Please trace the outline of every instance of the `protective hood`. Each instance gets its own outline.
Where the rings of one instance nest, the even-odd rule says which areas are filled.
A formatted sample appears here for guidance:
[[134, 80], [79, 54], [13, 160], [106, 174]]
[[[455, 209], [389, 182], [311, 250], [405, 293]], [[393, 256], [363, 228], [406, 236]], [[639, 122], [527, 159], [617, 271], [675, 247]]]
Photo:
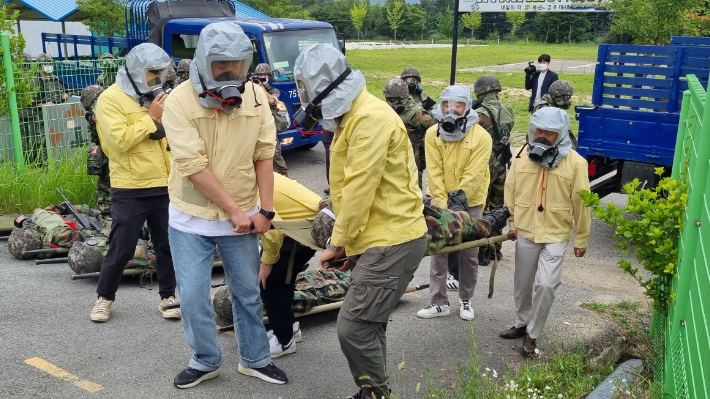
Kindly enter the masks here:
[[[215, 93], [226, 86], [242, 86], [253, 56], [253, 45], [240, 26], [230, 22], [219, 22], [206, 25], [201, 32], [197, 44], [194, 58], [190, 65], [190, 81], [197, 92], [202, 93], [206, 90]], [[217, 76], [213, 76], [211, 64], [216, 61], [229, 61], [235, 65], [235, 69]], [[224, 105], [222, 101], [212, 95], [207, 95], [200, 99], [200, 103], [203, 107], [222, 109]], [[226, 107], [227, 112], [231, 112], [230, 107]]]
[[[479, 120], [478, 114], [472, 108], [473, 99], [471, 91], [469, 87], [461, 85], [454, 85], [444, 89], [441, 94], [439, 103], [432, 111], [432, 116], [439, 121], [439, 137], [445, 141], [460, 141], [468, 132]], [[450, 110], [448, 114], [444, 114], [443, 109], [445, 101], [465, 102], [466, 107], [463, 115], [458, 115]], [[454, 127], [452, 131], [445, 128], [449, 123], [453, 123]]]
[[[120, 68], [116, 76], [116, 82], [123, 92], [131, 96], [134, 100], [139, 101], [141, 94], [137, 93], [131, 81], [131, 79], [140, 93], [144, 94], [149, 92], [156, 88], [161, 87], [164, 82], [156, 80], [149, 82], [147, 76], [148, 71], [159, 70], [165, 70], [173, 61], [163, 49], [151, 43], [142, 43], [132, 49], [125, 57], [125, 68]], [[130, 73], [130, 79], [129, 78], [128, 73]]]
[[[531, 152], [535, 152], [536, 146], [543, 151], [537, 153], [542, 155], [541, 161], [536, 163], [547, 169], [554, 169], [572, 151], [572, 143], [569, 137], [569, 115], [563, 110], [552, 107], [545, 107], [535, 112], [530, 118], [529, 129], [527, 140], [528, 145], [527, 152], [531, 161], [535, 162], [531, 156]], [[557, 141], [550, 146], [536, 142], [535, 131], [537, 128], [558, 133]]]
[[[349, 67], [345, 56], [337, 49], [329, 45], [320, 43], [306, 48], [297, 58], [294, 64], [294, 79], [306, 87], [304, 91], [299, 86], [299, 94], [304, 105], [313, 100], [344, 72]], [[339, 123], [337, 119], [349, 111], [355, 98], [360, 94], [365, 86], [365, 78], [359, 70], [354, 70], [336, 87], [323, 99], [320, 105], [322, 114], [321, 124], [326, 130], [333, 131], [338, 130]]]

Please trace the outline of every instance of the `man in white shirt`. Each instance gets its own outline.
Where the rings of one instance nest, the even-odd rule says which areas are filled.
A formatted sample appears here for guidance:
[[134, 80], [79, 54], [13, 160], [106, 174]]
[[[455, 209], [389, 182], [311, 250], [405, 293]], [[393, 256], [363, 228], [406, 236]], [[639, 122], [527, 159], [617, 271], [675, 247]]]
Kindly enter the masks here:
[[549, 67], [551, 60], [550, 54], [542, 54], [538, 59], [538, 64], [537, 68], [529, 67], [525, 69], [526, 74], [525, 85], [526, 90], [533, 90], [530, 97], [529, 110], [532, 113], [534, 106], [548, 91], [551, 84], [559, 79], [558, 75], [553, 71], [551, 71]]

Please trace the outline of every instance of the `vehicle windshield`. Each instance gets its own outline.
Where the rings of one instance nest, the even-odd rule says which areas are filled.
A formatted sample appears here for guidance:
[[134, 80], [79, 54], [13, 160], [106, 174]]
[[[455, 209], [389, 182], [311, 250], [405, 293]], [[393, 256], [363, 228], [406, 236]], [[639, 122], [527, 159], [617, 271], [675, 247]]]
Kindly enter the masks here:
[[276, 80], [293, 79], [293, 70], [295, 61], [299, 54], [306, 48], [312, 45], [320, 43], [328, 44], [339, 49], [339, 45], [334, 30], [329, 28], [325, 29], [307, 29], [269, 32], [265, 32], [263, 36], [264, 43], [269, 62], [273, 70], [279, 68], [283, 68], [283, 76]]

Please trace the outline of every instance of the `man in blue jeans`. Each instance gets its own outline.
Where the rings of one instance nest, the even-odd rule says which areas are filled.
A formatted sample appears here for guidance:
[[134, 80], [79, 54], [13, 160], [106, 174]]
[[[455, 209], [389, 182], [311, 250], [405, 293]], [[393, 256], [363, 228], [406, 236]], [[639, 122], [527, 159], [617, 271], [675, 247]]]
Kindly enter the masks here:
[[[168, 184], [170, 198], [169, 237], [171, 245], [186, 337], [194, 352], [187, 368], [175, 377], [174, 384], [179, 388], [189, 388], [217, 376], [222, 359], [221, 351], [217, 343], [213, 309], [210, 300], [211, 272], [216, 246], [220, 251], [233, 305], [236, 338], [240, 355], [238, 372], [277, 384], [287, 383], [287, 376], [271, 362], [269, 342], [262, 321], [263, 311], [258, 280], [260, 261], [257, 235], [266, 232], [273, 217], [273, 160], [276, 138], [276, 130], [264, 90], [255, 90], [252, 82], [243, 83], [252, 58], [252, 44], [239, 26], [224, 21], [207, 25], [201, 32], [190, 71], [190, 84], [184, 84], [173, 90], [165, 104], [163, 119], [173, 158]], [[256, 204], [258, 195], [262, 209]]]

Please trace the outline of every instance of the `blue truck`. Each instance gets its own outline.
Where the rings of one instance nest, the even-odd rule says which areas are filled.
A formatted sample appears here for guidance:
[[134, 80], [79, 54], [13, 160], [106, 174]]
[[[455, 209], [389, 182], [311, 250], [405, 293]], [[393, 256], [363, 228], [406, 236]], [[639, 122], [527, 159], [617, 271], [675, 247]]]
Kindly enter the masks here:
[[[184, 58], [192, 59], [200, 31], [208, 24], [220, 21], [230, 21], [240, 26], [253, 43], [254, 49], [251, 69], [261, 62], [270, 64], [276, 75], [271, 84], [281, 92], [278, 107], [291, 121], [294, 112], [300, 108], [300, 100], [293, 76], [293, 67], [296, 58], [304, 48], [317, 43], [327, 43], [345, 52], [345, 42], [338, 39], [332, 26], [328, 23], [309, 20], [271, 18], [236, 1], [210, 1], [196, 0], [169, 1], [133, 0], [126, 3], [126, 27], [127, 37], [106, 37], [42, 33], [43, 46], [46, 53], [46, 46], [56, 44], [60, 60], [64, 58], [62, 47], [70, 44], [74, 51], [74, 58], [78, 58], [78, 46], [91, 46], [91, 58], [95, 59], [99, 48], [120, 49], [118, 54], [124, 54], [137, 45], [149, 41], [159, 45], [177, 62]], [[95, 82], [101, 70], [93, 66], [81, 67], [87, 69], [79, 73], [63, 69], [78, 67], [68, 64], [64, 67], [60, 63], [55, 67], [56, 75], [69, 87], [78, 90]], [[291, 126], [290, 130], [278, 134], [283, 150], [300, 147], [306, 149], [315, 147], [322, 138], [322, 134], [303, 134]], [[176, 10], [176, 5], [183, 8]]]
[[599, 46], [591, 105], [575, 106], [576, 118], [579, 122], [578, 153], [588, 160], [591, 189], [602, 197], [610, 193], [619, 192], [623, 184], [637, 178], [648, 187], [654, 187], [660, 178], [655, 173], [655, 168], [663, 166], [667, 175], [671, 174], [683, 92], [688, 89], [686, 75], [693, 74], [706, 86], [710, 70], [710, 38], [673, 37], [670, 46], [622, 45], [612, 45], [604, 44]]

